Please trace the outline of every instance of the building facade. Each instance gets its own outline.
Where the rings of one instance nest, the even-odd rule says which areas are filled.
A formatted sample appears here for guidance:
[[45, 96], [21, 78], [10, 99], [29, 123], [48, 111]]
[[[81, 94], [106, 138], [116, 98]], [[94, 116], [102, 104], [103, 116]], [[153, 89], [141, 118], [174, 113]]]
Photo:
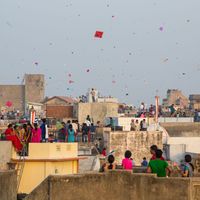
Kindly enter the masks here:
[[183, 95], [181, 90], [175, 89], [168, 89], [167, 92], [167, 96], [164, 100], [163, 98], [163, 105], [164, 107], [168, 107], [172, 105], [173, 103], [176, 107], [183, 108], [187, 108], [189, 105], [189, 99], [184, 95]]
[[[45, 90], [45, 84], [44, 75], [40, 74], [25, 74], [24, 77], [24, 84], [18, 85], [0, 85], [0, 106], [1, 110], [3, 109], [7, 111], [14, 111], [18, 110], [23, 113], [26, 113], [27, 109], [27, 103], [29, 102], [40, 103], [44, 100]], [[9, 101], [9, 106], [8, 104]]]

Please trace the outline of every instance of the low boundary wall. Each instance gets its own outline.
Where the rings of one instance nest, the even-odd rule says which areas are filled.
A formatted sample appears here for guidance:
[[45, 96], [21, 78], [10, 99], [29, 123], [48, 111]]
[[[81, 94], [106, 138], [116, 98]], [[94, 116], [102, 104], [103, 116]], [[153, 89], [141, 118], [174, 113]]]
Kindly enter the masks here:
[[128, 171], [111, 171], [107, 173], [96, 173], [79, 175], [61, 176], [50, 176], [41, 184], [30, 194], [24, 200], [70, 200], [95, 200], [93, 199], [103, 200], [107, 199], [112, 200], [132, 200], [136, 199], [141, 200], [169, 200], [173, 199], [180, 200], [200, 200], [200, 178], [159, 178], [152, 174], [134, 174]]

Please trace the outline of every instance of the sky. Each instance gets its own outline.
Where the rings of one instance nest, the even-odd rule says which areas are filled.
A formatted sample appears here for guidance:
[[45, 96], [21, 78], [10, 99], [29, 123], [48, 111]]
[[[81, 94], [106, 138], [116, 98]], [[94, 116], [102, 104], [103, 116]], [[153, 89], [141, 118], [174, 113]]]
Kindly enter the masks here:
[[[181, 89], [185, 95], [200, 93], [199, 81], [200, 71], [200, 10], [200, 0], [93, 0], [0, 0], [0, 84], [21, 84], [25, 73], [40, 73], [45, 74], [46, 84], [46, 96], [78, 96], [86, 93], [89, 88], [95, 88], [104, 96], [110, 95], [116, 97], [122, 102], [138, 105], [142, 100], [148, 104], [153, 103], [156, 94], [164, 99], [167, 89]], [[96, 31], [103, 31], [103, 38], [94, 37]]]

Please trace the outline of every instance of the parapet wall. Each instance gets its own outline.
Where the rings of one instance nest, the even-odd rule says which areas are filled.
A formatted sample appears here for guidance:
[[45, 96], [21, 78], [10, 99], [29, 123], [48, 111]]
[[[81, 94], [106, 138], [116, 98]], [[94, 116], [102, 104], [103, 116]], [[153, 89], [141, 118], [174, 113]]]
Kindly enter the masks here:
[[0, 171], [0, 199], [3, 200], [16, 200], [17, 198], [17, 178], [16, 171]]
[[127, 171], [109, 171], [111, 172], [99, 174], [101, 173], [67, 176], [51, 176], [34, 190], [32, 193], [27, 196], [25, 200], [69, 200], [96, 200], [94, 199], [103, 200], [107, 199], [112, 200], [158, 200], [173, 200], [171, 199], [180, 200], [199, 200], [200, 198], [199, 194], [200, 190], [200, 178], [158, 178], [153, 174], [133, 174]]
[[116, 131], [112, 132], [104, 132], [104, 143], [107, 148], [107, 151], [110, 152], [114, 150], [115, 151], [114, 156], [115, 154], [116, 161], [119, 165], [124, 157], [124, 154], [126, 150], [130, 150], [132, 153], [132, 157], [136, 165], [140, 165], [143, 158], [143, 157], [147, 157], [148, 161], [149, 160], [151, 156], [150, 151], [150, 146], [154, 144], [158, 146], [158, 147], [162, 149], [163, 148], [162, 139], [162, 132], [156, 131], [149, 132], [145, 131], [131, 131], [127, 132], [123, 131]]
[[168, 133], [170, 137], [200, 137], [200, 123], [191, 123], [193, 122], [189, 123], [189, 122], [187, 123], [160, 123], [161, 126], [165, 128]]

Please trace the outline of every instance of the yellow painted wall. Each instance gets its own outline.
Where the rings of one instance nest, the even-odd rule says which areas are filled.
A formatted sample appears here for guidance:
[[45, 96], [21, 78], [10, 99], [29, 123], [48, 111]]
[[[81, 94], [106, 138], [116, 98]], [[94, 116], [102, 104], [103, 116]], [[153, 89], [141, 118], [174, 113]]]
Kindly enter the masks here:
[[22, 177], [20, 184], [20, 186], [18, 192], [21, 193], [29, 193], [47, 177], [50, 175], [60, 175], [73, 174], [78, 173], [77, 169], [78, 161], [74, 161], [54, 162], [30, 162], [26, 161], [25, 164]]
[[[25, 162], [22, 176], [18, 192], [21, 193], [29, 193], [47, 177], [50, 175], [62, 175], [73, 174], [78, 173], [78, 143], [29, 143], [29, 156], [25, 158]], [[17, 159], [19, 158], [13, 150], [12, 159]]]
[[56, 158], [66, 158], [77, 157], [78, 153], [78, 143], [29, 143], [29, 157], [27, 157], [31, 159]]

